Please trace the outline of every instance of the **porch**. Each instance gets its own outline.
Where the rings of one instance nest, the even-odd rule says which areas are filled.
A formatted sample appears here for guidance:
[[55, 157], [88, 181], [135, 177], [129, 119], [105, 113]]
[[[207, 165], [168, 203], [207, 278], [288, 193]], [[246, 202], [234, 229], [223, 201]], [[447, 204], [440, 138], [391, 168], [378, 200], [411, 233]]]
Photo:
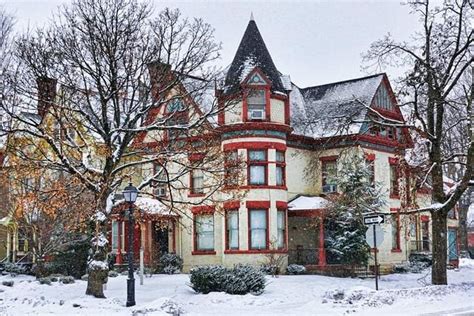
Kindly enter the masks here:
[[[145, 266], [152, 267], [156, 267], [159, 263], [159, 259], [164, 253], [176, 253], [176, 235], [179, 216], [158, 200], [142, 197], [138, 197], [133, 209], [135, 222], [134, 228], [133, 250], [134, 262], [139, 264], [140, 258], [140, 252], [143, 251], [143, 261]], [[110, 242], [112, 255], [115, 255], [115, 264], [118, 266], [126, 265], [127, 261], [127, 253], [129, 249], [128, 234], [129, 230], [128, 219], [128, 211], [129, 205], [124, 201], [115, 204], [112, 210], [110, 226]]]

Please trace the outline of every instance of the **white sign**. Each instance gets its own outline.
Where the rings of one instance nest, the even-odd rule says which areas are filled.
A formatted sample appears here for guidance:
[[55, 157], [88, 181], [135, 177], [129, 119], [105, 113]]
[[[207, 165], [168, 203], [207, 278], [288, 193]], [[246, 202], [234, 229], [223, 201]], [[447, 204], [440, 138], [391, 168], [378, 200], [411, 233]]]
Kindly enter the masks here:
[[[366, 240], [370, 247], [373, 248], [379, 248], [382, 243], [384, 239], [384, 232], [381, 226], [379, 225], [375, 225], [373, 226], [368, 228], [367, 232], [366, 233]], [[374, 242], [374, 234], [373, 230], [375, 226], [376, 244], [375, 246]]]
[[384, 223], [384, 216], [379, 214], [375, 215], [371, 215], [367, 216], [364, 217], [364, 224], [367, 225], [375, 225], [379, 224]]

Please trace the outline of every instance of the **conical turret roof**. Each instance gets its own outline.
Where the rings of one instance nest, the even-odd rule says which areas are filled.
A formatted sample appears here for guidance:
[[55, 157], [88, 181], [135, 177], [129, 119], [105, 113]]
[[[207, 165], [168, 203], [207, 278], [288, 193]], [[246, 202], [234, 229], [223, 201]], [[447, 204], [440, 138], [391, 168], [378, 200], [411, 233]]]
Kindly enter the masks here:
[[224, 93], [232, 93], [238, 91], [242, 82], [251, 71], [256, 67], [258, 67], [265, 74], [272, 84], [271, 90], [274, 91], [286, 92], [281, 81], [279, 72], [275, 66], [256, 24], [252, 16], [251, 20], [249, 22], [231, 65], [226, 75], [224, 86]]

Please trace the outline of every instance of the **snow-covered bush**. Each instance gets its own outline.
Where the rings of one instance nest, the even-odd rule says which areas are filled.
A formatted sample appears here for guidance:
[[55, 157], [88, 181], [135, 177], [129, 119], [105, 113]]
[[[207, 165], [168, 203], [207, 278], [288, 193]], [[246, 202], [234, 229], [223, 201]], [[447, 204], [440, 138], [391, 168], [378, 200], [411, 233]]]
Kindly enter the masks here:
[[13, 287], [14, 283], [14, 281], [9, 280], [11, 281], [3, 281], [2, 284], [3, 286], [12, 287]]
[[12, 263], [5, 263], [4, 268], [4, 270], [14, 275], [21, 274], [29, 274], [31, 271], [30, 267], [28, 265], [24, 265]]
[[114, 277], [118, 277], [119, 275], [120, 274], [116, 271], [112, 270], [108, 272], [108, 276], [114, 278]]
[[416, 261], [414, 262], [410, 262], [398, 264], [395, 264], [393, 268], [393, 272], [396, 273], [420, 273], [424, 270], [429, 267], [429, 264], [425, 262], [420, 262]]
[[64, 284], [70, 284], [75, 283], [75, 281], [74, 277], [70, 276], [65, 276], [60, 278], [60, 282]]
[[268, 275], [273, 275], [277, 274], [278, 267], [275, 265], [266, 264], [262, 264], [259, 269], [263, 274]]
[[175, 254], [165, 254], [160, 257], [160, 261], [162, 268], [161, 267], [161, 272], [167, 274], [171, 274], [180, 273], [183, 265], [183, 259], [179, 256]]
[[200, 293], [206, 294], [213, 291], [218, 292], [223, 291], [223, 282], [228, 269], [222, 266], [217, 265], [215, 266], [201, 266], [195, 267], [190, 270], [190, 276], [191, 288], [197, 292]]
[[306, 269], [304, 266], [296, 264], [289, 264], [287, 268], [287, 273], [293, 275], [303, 274], [306, 273]]
[[225, 282], [224, 287], [224, 291], [229, 294], [236, 294], [243, 295], [249, 293], [256, 295], [260, 295], [264, 290], [266, 283], [265, 275], [258, 269], [257, 270], [254, 266], [238, 264], [226, 274], [224, 280]]
[[191, 286], [196, 292], [206, 294], [210, 292], [225, 292], [229, 294], [236, 294], [241, 295], [249, 293], [256, 295], [258, 295], [262, 293], [266, 285], [265, 275], [257, 268], [247, 265], [236, 265], [235, 267], [230, 269], [222, 266], [201, 266], [191, 269], [190, 276]]
[[81, 276], [81, 280], [86, 281], [88, 280], [88, 274], [83, 274], [85, 275]]
[[43, 278], [39, 278], [38, 281], [40, 284], [45, 285], [45, 284], [47, 285], [51, 285], [51, 279], [49, 277], [45, 277]]

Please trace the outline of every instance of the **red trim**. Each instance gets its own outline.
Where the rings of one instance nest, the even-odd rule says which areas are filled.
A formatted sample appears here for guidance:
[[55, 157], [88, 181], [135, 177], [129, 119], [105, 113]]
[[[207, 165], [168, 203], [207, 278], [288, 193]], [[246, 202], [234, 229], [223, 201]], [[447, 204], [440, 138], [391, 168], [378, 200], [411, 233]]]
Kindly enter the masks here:
[[204, 159], [205, 155], [204, 153], [191, 153], [188, 158], [190, 162], [202, 161]]
[[240, 149], [258, 149], [256, 150], [263, 149], [275, 149], [281, 151], [286, 151], [287, 146], [285, 144], [276, 142], [267, 142], [263, 141], [261, 142], [238, 142], [228, 143], [223, 145], [224, 151], [230, 151]]
[[246, 186], [241, 186], [238, 188], [245, 189], [274, 189], [287, 190], [287, 188], [285, 185], [281, 186], [275, 185], [244, 185]]
[[[248, 214], [248, 246], [249, 250], [247, 251], [254, 251], [257, 253], [267, 250], [270, 250], [269, 243], [269, 229], [270, 231], [269, 222], [269, 212], [270, 202], [268, 201], [247, 201]], [[250, 208], [248, 203], [251, 202], [250, 205], [265, 205], [263, 204], [258, 204], [259, 203], [267, 203], [268, 207], [264, 210], [266, 214], [266, 234], [265, 249], [251, 249], [251, 212], [254, 210], [260, 210], [266, 207], [255, 206], [254, 209], [250, 209]], [[258, 203], [256, 204], [251, 204], [254, 202]]]
[[324, 217], [321, 217], [320, 221], [319, 234], [319, 238], [318, 265], [321, 266], [325, 266], [326, 264], [326, 250], [324, 244], [325, 244], [324, 223]]
[[365, 159], [369, 161], [374, 161], [375, 159], [375, 154], [373, 153], [365, 153]]
[[338, 155], [334, 155], [330, 156], [320, 157], [319, 160], [323, 162], [328, 161], [336, 161], [338, 159]]
[[250, 208], [254, 209], [266, 209], [270, 208], [270, 201], [246, 201], [246, 206], [249, 210]]
[[193, 206], [191, 209], [192, 213], [196, 215], [203, 214], [213, 214], [215, 211], [215, 206], [211, 205], [203, 205], [199, 206]]
[[250, 122], [234, 124], [226, 125], [219, 127], [218, 130], [223, 132], [240, 131], [245, 131], [254, 129], [257, 130], [280, 131], [289, 134], [293, 130], [290, 126], [273, 122], [264, 122], [250, 121]]
[[276, 201], [276, 208], [279, 209], [286, 209], [288, 204], [286, 201]]
[[[188, 196], [189, 197], [191, 198], [196, 197], [204, 197], [207, 195], [204, 193], [189, 193]], [[190, 189], [192, 189], [191, 187], [193, 186], [190, 186]]]
[[261, 254], [278, 253], [285, 254], [283, 253], [288, 253], [288, 249], [277, 249], [279, 250], [271, 249], [263, 249], [261, 250], [226, 250], [225, 249], [224, 254]]
[[430, 219], [428, 215], [421, 215], [420, 218], [421, 221], [424, 222], [429, 222]]
[[399, 159], [395, 157], [389, 157], [388, 160], [390, 165], [398, 165], [399, 163]]
[[191, 254], [194, 255], [216, 255], [216, 251], [203, 251], [193, 250]]
[[238, 209], [240, 206], [240, 201], [236, 201], [238, 200], [234, 201], [227, 201], [223, 203], [224, 208], [227, 209]]

